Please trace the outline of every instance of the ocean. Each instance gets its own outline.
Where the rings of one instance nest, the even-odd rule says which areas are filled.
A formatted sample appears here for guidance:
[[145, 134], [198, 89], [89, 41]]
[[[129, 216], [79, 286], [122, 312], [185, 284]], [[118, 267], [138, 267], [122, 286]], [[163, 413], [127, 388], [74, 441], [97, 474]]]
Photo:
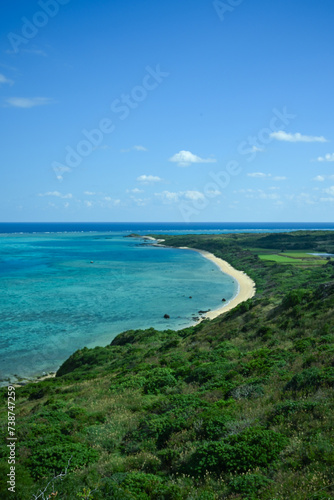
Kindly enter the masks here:
[[[148, 233], [167, 234], [253, 232], [277, 232], [301, 229], [334, 229], [334, 224], [250, 223], [80, 223], [0, 223], [0, 289], [1, 293], [0, 310], [0, 378], [2, 382], [34, 377], [58, 369], [62, 362], [78, 348], [109, 344], [117, 334], [127, 330], [153, 327], [157, 329], [179, 329], [193, 324], [199, 310], [216, 309], [222, 305], [222, 298], [229, 300], [237, 293], [237, 284], [231, 277], [224, 274], [212, 263], [196, 252], [186, 250], [155, 247], [141, 239], [124, 237], [133, 232], [143, 235]], [[164, 318], [165, 313], [169, 315], [169, 320]]]
[[68, 223], [0, 223], [0, 233], [14, 233], [69, 232], [105, 232], [128, 233], [135, 232], [140, 234], [144, 234], [148, 232], [177, 234], [204, 233], [221, 233], [244, 232], [279, 232], [299, 230], [334, 230], [334, 223], [302, 223], [296, 222], [254, 223], [245, 222], [231, 223], [226, 222], [220, 223], [150, 223], [98, 223], [90, 222]]

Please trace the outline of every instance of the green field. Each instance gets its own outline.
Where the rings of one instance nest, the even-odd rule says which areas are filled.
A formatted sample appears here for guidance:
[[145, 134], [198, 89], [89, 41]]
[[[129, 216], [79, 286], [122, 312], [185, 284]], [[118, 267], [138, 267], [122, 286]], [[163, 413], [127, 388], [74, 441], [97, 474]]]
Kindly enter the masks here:
[[306, 266], [314, 266], [321, 265], [327, 262], [327, 258], [312, 255], [308, 252], [294, 251], [271, 253], [269, 248], [265, 254], [262, 249], [253, 249], [253, 252], [257, 254], [260, 259], [263, 260], [271, 261], [283, 264], [289, 263], [290, 264]]
[[298, 262], [302, 262], [302, 260], [300, 259], [287, 256], [279, 254], [263, 254], [257, 256], [261, 259], [264, 260], [272, 261], [280, 263], [289, 263], [294, 264]]

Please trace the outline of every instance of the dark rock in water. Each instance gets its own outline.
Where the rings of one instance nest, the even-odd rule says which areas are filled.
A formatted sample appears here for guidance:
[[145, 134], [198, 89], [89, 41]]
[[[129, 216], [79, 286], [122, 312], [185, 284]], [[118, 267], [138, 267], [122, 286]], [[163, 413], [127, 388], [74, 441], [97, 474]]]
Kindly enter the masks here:
[[138, 234], [136, 233], [132, 233], [128, 235], [123, 236], [126, 238], [132, 238], [130, 237], [135, 238], [140, 238], [142, 237]]
[[94, 261], [90, 261], [91, 264], [95, 262]]
[[223, 297], [222, 302], [225, 302], [227, 300], [224, 298]]
[[189, 299], [192, 299], [192, 296], [189, 296]]
[[197, 313], [201, 315], [206, 313], [210, 311], [210, 309], [206, 310], [202, 310], [198, 311], [199, 312]]
[[165, 319], [169, 319], [171, 317], [167, 314], [165, 314], [164, 317]]

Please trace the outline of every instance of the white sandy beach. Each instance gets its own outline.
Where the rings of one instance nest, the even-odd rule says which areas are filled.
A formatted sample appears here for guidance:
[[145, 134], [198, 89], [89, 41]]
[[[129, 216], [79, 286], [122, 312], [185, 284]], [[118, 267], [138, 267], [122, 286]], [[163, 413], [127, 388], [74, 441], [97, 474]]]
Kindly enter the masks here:
[[[238, 284], [238, 293], [229, 301], [223, 302], [221, 307], [215, 310], [202, 314], [206, 318], [213, 319], [234, 308], [241, 303], [253, 297], [256, 292], [256, 286], [254, 281], [245, 273], [236, 269], [224, 260], [207, 251], [188, 247], [179, 247], [177, 248], [196, 251], [217, 265], [222, 272], [231, 276]], [[153, 242], [153, 246], [166, 246], [162, 244], [165, 240], [159, 239], [149, 236], [142, 237]]]
[[[231, 276], [238, 284], [238, 293], [229, 301], [223, 302], [221, 307], [215, 310], [207, 312], [203, 316], [206, 318], [213, 319], [224, 313], [229, 311], [241, 303], [253, 297], [256, 292], [256, 286], [254, 281], [245, 273], [236, 269], [224, 260], [207, 251], [186, 247], [178, 247], [181, 249], [193, 250], [199, 253], [212, 262], [217, 265], [222, 272]], [[158, 240], [152, 237], [144, 237], [152, 241], [156, 240], [155, 246], [165, 246], [161, 244], [164, 240]]]
[[205, 257], [217, 265], [223, 273], [227, 274], [237, 281], [238, 285], [238, 292], [230, 301], [222, 303], [221, 307], [215, 310], [205, 313], [205, 318], [213, 319], [224, 313], [229, 311], [241, 303], [253, 297], [256, 292], [255, 282], [246, 274], [242, 271], [237, 270], [226, 261], [217, 257], [211, 253], [203, 250], [186, 247], [180, 247], [178, 248], [196, 251], [200, 253]]

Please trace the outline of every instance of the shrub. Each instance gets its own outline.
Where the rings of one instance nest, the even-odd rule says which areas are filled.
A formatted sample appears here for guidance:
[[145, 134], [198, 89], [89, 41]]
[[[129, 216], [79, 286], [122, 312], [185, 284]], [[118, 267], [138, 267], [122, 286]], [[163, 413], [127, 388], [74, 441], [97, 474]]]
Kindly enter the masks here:
[[176, 379], [172, 373], [168, 368], [156, 368], [146, 377], [146, 381], [144, 385], [144, 394], [155, 394], [159, 393], [163, 389], [170, 387], [174, 387], [177, 383]]
[[224, 472], [244, 472], [257, 467], [265, 467], [275, 460], [287, 443], [287, 438], [281, 434], [270, 430], [256, 429], [252, 428], [245, 431], [239, 434], [217, 442], [207, 442], [200, 446], [191, 456], [185, 468], [186, 472], [202, 476], [208, 471], [218, 475]]
[[59, 377], [70, 373], [76, 370], [89, 369], [93, 367], [102, 365], [111, 360], [113, 356], [113, 351], [108, 347], [96, 347], [92, 349], [88, 349], [86, 346], [82, 349], [77, 351], [70, 356], [61, 366], [57, 372], [56, 377]]
[[155, 493], [157, 486], [161, 485], [162, 479], [155, 475], [137, 472], [133, 472], [126, 475], [125, 479], [122, 481], [121, 486], [124, 490], [134, 495], [134, 498], [142, 500], [148, 500], [152, 498]]
[[231, 480], [229, 486], [233, 492], [242, 494], [244, 499], [255, 500], [259, 498], [258, 496], [259, 490], [263, 489], [266, 486], [271, 482], [268, 478], [260, 474], [246, 474], [238, 476]]
[[269, 416], [269, 421], [277, 422], [280, 421], [284, 422], [286, 418], [299, 412], [311, 412], [321, 405], [318, 401], [301, 401], [287, 400], [283, 402], [276, 405], [273, 410]]
[[299, 352], [302, 353], [306, 351], [306, 350], [315, 346], [315, 339], [311, 338], [312, 337], [308, 337], [306, 338], [301, 339], [297, 340], [294, 344], [294, 348]]
[[220, 412], [215, 415], [200, 415], [198, 420], [194, 422], [194, 426], [197, 436], [202, 439], [213, 440], [217, 440], [227, 434], [227, 430], [226, 423], [230, 419]]
[[324, 386], [334, 386], [334, 368], [321, 369], [317, 367], [312, 367], [304, 370], [300, 373], [297, 373], [285, 386], [284, 390], [290, 390], [295, 392], [302, 391], [306, 393], [311, 393], [316, 391], [319, 387]]
[[248, 399], [261, 397], [264, 393], [263, 387], [261, 385], [255, 384], [245, 384], [247, 385], [242, 385], [235, 388], [231, 390], [228, 394], [230, 396], [237, 400], [242, 399]]
[[79, 443], [68, 442], [63, 444], [50, 447], [46, 447], [40, 444], [34, 449], [28, 461], [28, 465], [31, 474], [35, 479], [51, 476], [61, 473], [67, 466], [70, 459], [70, 469], [80, 468], [90, 463], [96, 462], [98, 459], [98, 452]]
[[267, 340], [271, 338], [273, 335], [273, 330], [271, 327], [267, 326], [263, 325], [265, 326], [261, 326], [257, 331], [257, 336], [261, 337], [263, 340]]
[[297, 306], [311, 299], [312, 293], [310, 290], [302, 289], [296, 289], [298, 290], [293, 290], [287, 294], [285, 298], [283, 300], [282, 304], [284, 308], [288, 308], [292, 307]]

